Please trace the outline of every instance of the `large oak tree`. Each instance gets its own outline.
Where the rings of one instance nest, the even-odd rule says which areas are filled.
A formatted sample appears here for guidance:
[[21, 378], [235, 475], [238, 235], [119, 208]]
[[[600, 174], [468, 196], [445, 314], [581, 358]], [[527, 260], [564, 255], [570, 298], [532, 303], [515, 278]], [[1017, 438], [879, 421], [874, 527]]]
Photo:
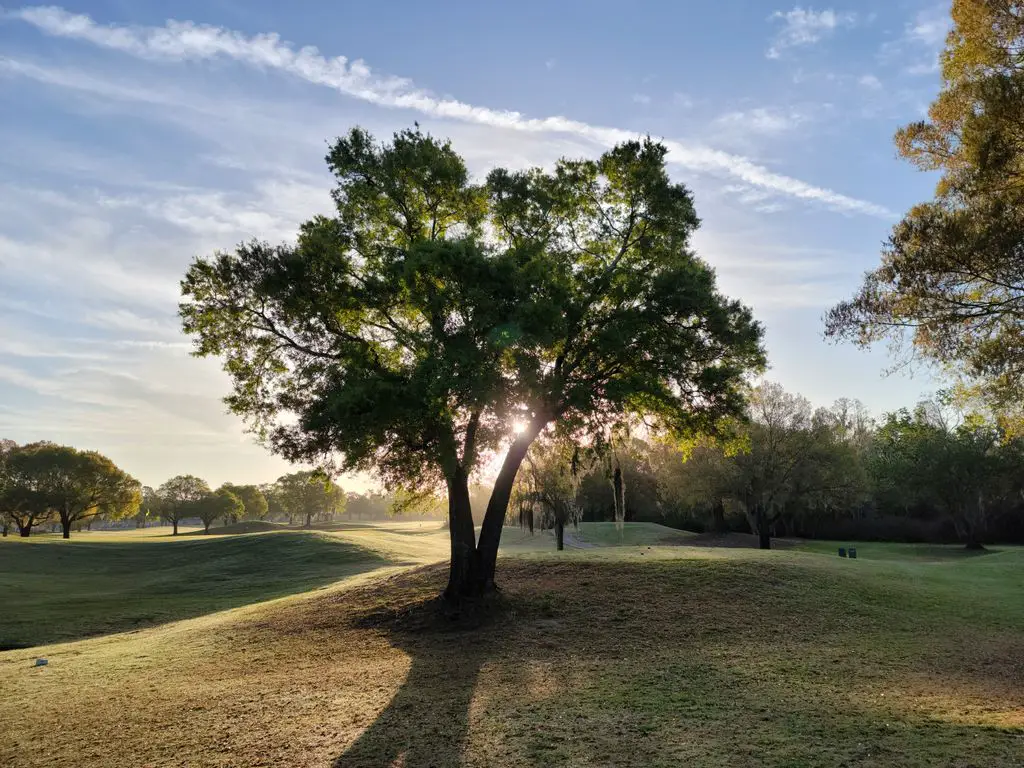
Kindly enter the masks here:
[[15, 478], [13, 491], [18, 498], [16, 522], [26, 536], [33, 525], [51, 514], [57, 515], [61, 522], [63, 538], [68, 539], [73, 525], [91, 520], [101, 514], [111, 519], [134, 514], [141, 500], [141, 485], [132, 477], [120, 469], [108, 458], [94, 451], [84, 451], [51, 443], [44, 442], [25, 446], [15, 451], [9, 462]]
[[213, 493], [206, 481], [191, 475], [181, 475], [172, 478], [161, 485], [156, 492], [155, 506], [161, 518], [172, 524], [172, 535], [178, 535], [178, 526], [180, 521], [197, 515], [197, 504]]
[[[552, 170], [492, 171], [481, 185], [472, 182], [462, 159], [449, 145], [414, 130], [398, 133], [390, 144], [379, 144], [358, 128], [334, 143], [326, 160], [335, 176], [336, 215], [316, 217], [302, 226], [296, 244], [253, 243], [194, 262], [184, 280], [181, 313], [185, 330], [196, 338], [196, 354], [221, 356], [234, 387], [227, 401], [278, 454], [331, 469], [373, 471], [393, 488], [447, 488], [452, 550], [448, 596], [476, 595], [493, 585], [496, 556], [513, 482], [531, 442], [555, 422], [580, 438], [606, 432], [613, 423], [643, 417], [665, 429], [712, 428], [720, 417], [743, 412], [746, 374], [763, 367], [762, 332], [747, 308], [717, 292], [714, 273], [693, 251], [689, 240], [698, 223], [689, 191], [666, 176], [664, 146], [651, 140], [626, 142], [591, 160], [560, 160]], [[469, 478], [489, 455], [506, 452], [477, 539], [470, 510]]]
[[921, 169], [942, 172], [934, 200], [913, 207], [894, 229], [882, 255], [881, 265], [867, 274], [856, 296], [832, 309], [826, 320], [829, 335], [867, 345], [886, 338], [902, 349], [960, 372], [995, 404], [1019, 404], [1024, 382], [1024, 3], [1019, 0], [953, 0], [953, 26], [941, 57], [943, 87], [924, 120], [906, 126], [895, 135], [898, 152]]

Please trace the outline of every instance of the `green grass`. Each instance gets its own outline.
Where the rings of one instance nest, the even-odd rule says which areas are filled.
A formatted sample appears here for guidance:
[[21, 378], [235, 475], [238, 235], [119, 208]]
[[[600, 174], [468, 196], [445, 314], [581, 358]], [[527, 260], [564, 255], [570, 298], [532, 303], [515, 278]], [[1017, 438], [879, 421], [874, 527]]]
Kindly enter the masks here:
[[858, 559], [905, 561], [917, 561], [938, 562], [980, 557], [1015, 548], [995, 546], [985, 550], [969, 550], [961, 545], [938, 545], [879, 542], [803, 541], [797, 546], [802, 551], [819, 553], [838, 557], [838, 548], [856, 547]]
[[305, 591], [355, 573], [380, 567], [386, 562], [380, 554], [330, 536], [297, 532], [255, 536], [160, 539], [128, 534], [121, 537], [81, 535], [69, 541], [45, 539], [0, 543], [0, 591], [3, 607], [0, 623], [0, 649], [34, 645], [143, 627]]
[[[656, 527], [626, 525], [618, 547], [614, 526], [582, 528], [583, 539], [604, 546], [554, 553], [552, 539], [508, 529], [498, 575], [502, 590], [485, 625], [472, 630], [438, 617], [429, 604], [445, 581], [446, 567], [438, 564], [384, 578], [367, 572], [321, 590], [134, 632], [0, 655], [0, 766], [186, 765], [361, 766], [711, 766], [889, 767], [968, 766], [1007, 768], [1024, 765], [1024, 550], [1008, 547], [970, 558], [950, 548], [860, 544], [858, 560], [839, 559], [829, 542], [770, 551], [665, 545]], [[279, 570], [293, 546], [314, 558], [354, 550], [359, 569], [367, 552], [381, 565], [437, 560], [446, 554], [445, 532], [435, 524], [406, 523], [325, 533], [263, 533], [234, 537], [110, 540], [85, 563], [121, 550], [146, 549], [158, 557], [188, 556], [214, 582], [223, 573], [242, 584], [263, 568], [300, 573], [313, 565], [302, 557]], [[91, 543], [0, 544], [0, 564], [14, 550], [68, 552]], [[259, 552], [231, 567], [211, 553], [234, 545]], [[109, 603], [137, 601], [128, 580], [111, 579]], [[62, 728], [67, 712], [88, 718], [89, 728]], [[58, 592], [64, 583], [42, 578], [38, 595]], [[32, 668], [36, 655], [47, 655], [49, 667]]]

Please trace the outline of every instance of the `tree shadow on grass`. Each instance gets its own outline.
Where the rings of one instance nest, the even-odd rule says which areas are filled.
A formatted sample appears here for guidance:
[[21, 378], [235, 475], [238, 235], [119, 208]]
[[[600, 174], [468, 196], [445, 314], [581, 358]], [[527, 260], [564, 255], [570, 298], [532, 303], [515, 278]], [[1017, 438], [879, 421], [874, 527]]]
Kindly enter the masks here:
[[504, 624], [510, 612], [507, 603], [497, 598], [485, 606], [457, 616], [449, 615], [437, 600], [425, 601], [404, 610], [380, 612], [359, 620], [360, 625], [386, 630], [390, 643], [411, 656], [411, 665], [406, 678], [388, 705], [375, 720], [333, 763], [334, 768], [384, 768], [389, 766], [444, 768], [463, 765], [463, 754], [469, 730], [469, 711], [480, 671], [492, 654], [496, 632], [488, 631], [482, 625]]

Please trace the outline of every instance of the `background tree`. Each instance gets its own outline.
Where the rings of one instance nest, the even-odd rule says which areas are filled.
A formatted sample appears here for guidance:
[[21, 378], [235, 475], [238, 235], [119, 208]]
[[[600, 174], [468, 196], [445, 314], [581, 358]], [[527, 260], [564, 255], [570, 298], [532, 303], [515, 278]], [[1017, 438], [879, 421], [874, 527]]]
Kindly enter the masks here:
[[878, 268], [868, 273], [856, 297], [833, 308], [827, 318], [827, 332], [835, 338], [852, 339], [864, 345], [886, 338], [899, 347], [909, 339], [909, 351], [964, 373], [994, 404], [1016, 404], [1024, 390], [1024, 255], [1020, 245], [1024, 240], [1024, 60], [1020, 57], [1024, 35], [1024, 4], [1014, 0], [954, 0], [951, 8], [954, 25], [941, 58], [943, 88], [929, 110], [928, 119], [908, 125], [896, 134], [897, 151], [922, 169], [943, 171], [934, 200], [914, 207], [894, 229]]
[[27, 505], [39, 510], [50, 510], [59, 517], [64, 539], [69, 538], [73, 524], [86, 522], [101, 514], [112, 520], [134, 514], [141, 500], [141, 485], [132, 477], [118, 468], [110, 459], [94, 451], [83, 451], [50, 443], [40, 443], [20, 452], [17, 461], [19, 474], [27, 481], [32, 499]]
[[277, 481], [282, 506], [287, 512], [290, 519], [294, 516], [305, 520], [305, 527], [310, 528], [314, 519], [327, 519], [343, 512], [345, 508], [346, 498], [343, 491], [320, 471], [301, 471], [283, 476]]
[[148, 486], [144, 486], [141, 490], [141, 498], [138, 510], [135, 515], [135, 523], [137, 528], [145, 528], [149, 520], [159, 520], [161, 516], [160, 507], [162, 500], [156, 490]]
[[352, 492], [347, 494], [345, 513], [347, 517], [357, 520], [382, 520], [387, 518], [392, 501], [386, 496], [378, 493], [361, 494]]
[[39, 442], [20, 446], [7, 446], [5, 461], [5, 485], [2, 505], [5, 509], [6, 516], [17, 528], [21, 537], [29, 537], [35, 527], [49, 522], [53, 516], [53, 510], [44, 492], [42, 468], [46, 462], [38, 457], [39, 452], [55, 446], [51, 443]]
[[1005, 471], [1005, 453], [1001, 450], [1002, 436], [997, 426], [977, 416], [971, 416], [952, 429], [943, 419], [935, 403], [925, 402], [910, 412], [905, 409], [888, 415], [878, 432], [872, 469], [881, 493], [900, 497], [906, 503], [927, 505], [946, 515], [953, 524], [960, 540], [970, 549], [981, 548], [988, 532], [990, 518], [1002, 505], [1007, 495], [1013, 493], [1015, 485]]
[[195, 504], [212, 493], [210, 488], [206, 481], [191, 475], [181, 475], [170, 479], [160, 486], [157, 492], [160, 500], [159, 505], [159, 515], [173, 526], [172, 535], [178, 535], [178, 525], [181, 520], [186, 519], [196, 513]]
[[13, 503], [13, 481], [8, 464], [9, 458], [18, 446], [14, 441], [7, 439], [0, 439], [0, 531], [5, 538], [8, 534], [11, 527], [15, 523], [8, 505]]
[[578, 500], [579, 482], [584, 468], [578, 448], [565, 440], [543, 439], [533, 443], [517, 478], [512, 497], [511, 508], [515, 512], [519, 525], [532, 533], [536, 528], [554, 531], [557, 551], [564, 550], [564, 533], [566, 525], [576, 525], [581, 517], [581, 510]]
[[[448, 596], [476, 595], [493, 584], [496, 553], [515, 477], [532, 441], [553, 422], [581, 435], [603, 433], [613, 421], [647, 416], [665, 429], [711, 428], [720, 417], [742, 411], [744, 374], [762, 367], [761, 331], [746, 308], [719, 295], [712, 270], [693, 253], [688, 240], [698, 224], [689, 191], [667, 179], [664, 146], [652, 141], [628, 142], [591, 161], [560, 161], [552, 172], [494, 170], [483, 187], [470, 183], [463, 160], [447, 144], [408, 130], [383, 147], [358, 128], [332, 146], [327, 162], [336, 178], [336, 215], [306, 222], [295, 247], [252, 243], [192, 264], [183, 283], [182, 324], [196, 339], [198, 355], [222, 355], [234, 386], [226, 402], [287, 459], [378, 473], [388, 487], [447, 488], [452, 549]], [[508, 448], [476, 540], [467, 484], [482, 458]]]
[[276, 483], [266, 483], [258, 486], [263, 495], [267, 503], [267, 507], [266, 520], [279, 521], [288, 519], [288, 514], [281, 501], [281, 497], [280, 490]]
[[249, 520], [263, 520], [267, 518], [269, 508], [267, 498], [258, 485], [234, 485], [226, 482], [222, 487], [230, 491], [241, 500], [244, 508], [242, 515]]
[[208, 534], [210, 527], [217, 519], [235, 522], [244, 514], [244, 505], [237, 495], [228, 486], [223, 486], [215, 492], [205, 495], [190, 504], [191, 509], [188, 516], [198, 517], [204, 525], [204, 534]]

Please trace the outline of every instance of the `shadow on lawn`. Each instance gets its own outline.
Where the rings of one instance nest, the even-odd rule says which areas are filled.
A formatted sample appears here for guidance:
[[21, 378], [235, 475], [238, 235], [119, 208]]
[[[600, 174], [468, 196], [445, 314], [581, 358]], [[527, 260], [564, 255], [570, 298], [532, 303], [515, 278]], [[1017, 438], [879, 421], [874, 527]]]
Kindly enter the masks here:
[[414, 656], [406, 679], [385, 710], [334, 763], [335, 768], [379, 768], [390, 765], [447, 767], [461, 765], [464, 746], [469, 730], [469, 709], [479, 672], [484, 660], [480, 654], [469, 654], [461, 659], [446, 655], [419, 654]]
[[333, 762], [334, 768], [379, 768], [392, 765], [445, 767], [463, 765], [463, 749], [469, 732], [469, 710], [481, 668], [492, 654], [494, 633], [479, 631], [483, 624], [495, 624], [509, 608], [499, 599], [481, 612], [456, 618], [446, 616], [438, 600], [426, 601], [400, 612], [388, 611], [365, 617], [360, 623], [368, 627], [385, 628], [392, 644], [412, 657], [407, 677], [388, 705], [368, 728]]
[[[875, 619], [889, 619], [886, 633], [850, 620], [849, 609], [863, 602], [837, 583], [809, 593], [776, 565], [694, 562], [689, 565], [546, 564], [542, 572], [525, 562], [504, 564], [507, 591], [494, 603], [483, 630], [444, 619], [435, 602], [415, 598], [411, 587], [385, 610], [357, 619], [357, 625], [380, 633], [412, 659], [408, 674], [388, 705], [333, 764], [334, 768], [433, 767], [472, 765], [827, 765], [922, 766], [947, 764], [970, 755], [972, 765], [1015, 766], [1022, 734], [1010, 721], [1020, 694], [995, 678], [1019, 679], [1018, 640], [984, 632], [967, 643], [940, 639], [919, 623], [926, 615], [900, 616], [881, 606]], [[531, 678], [523, 668], [541, 658], [550, 677]], [[993, 706], [1007, 715], [1001, 727], [981, 724]], [[481, 676], [487, 677], [479, 716], [471, 709]], [[951, 674], [951, 650], [968, 675]], [[470, 724], [483, 735], [470, 743]], [[977, 723], [956, 722], [965, 713]], [[414, 582], [399, 576], [395, 586]]]

